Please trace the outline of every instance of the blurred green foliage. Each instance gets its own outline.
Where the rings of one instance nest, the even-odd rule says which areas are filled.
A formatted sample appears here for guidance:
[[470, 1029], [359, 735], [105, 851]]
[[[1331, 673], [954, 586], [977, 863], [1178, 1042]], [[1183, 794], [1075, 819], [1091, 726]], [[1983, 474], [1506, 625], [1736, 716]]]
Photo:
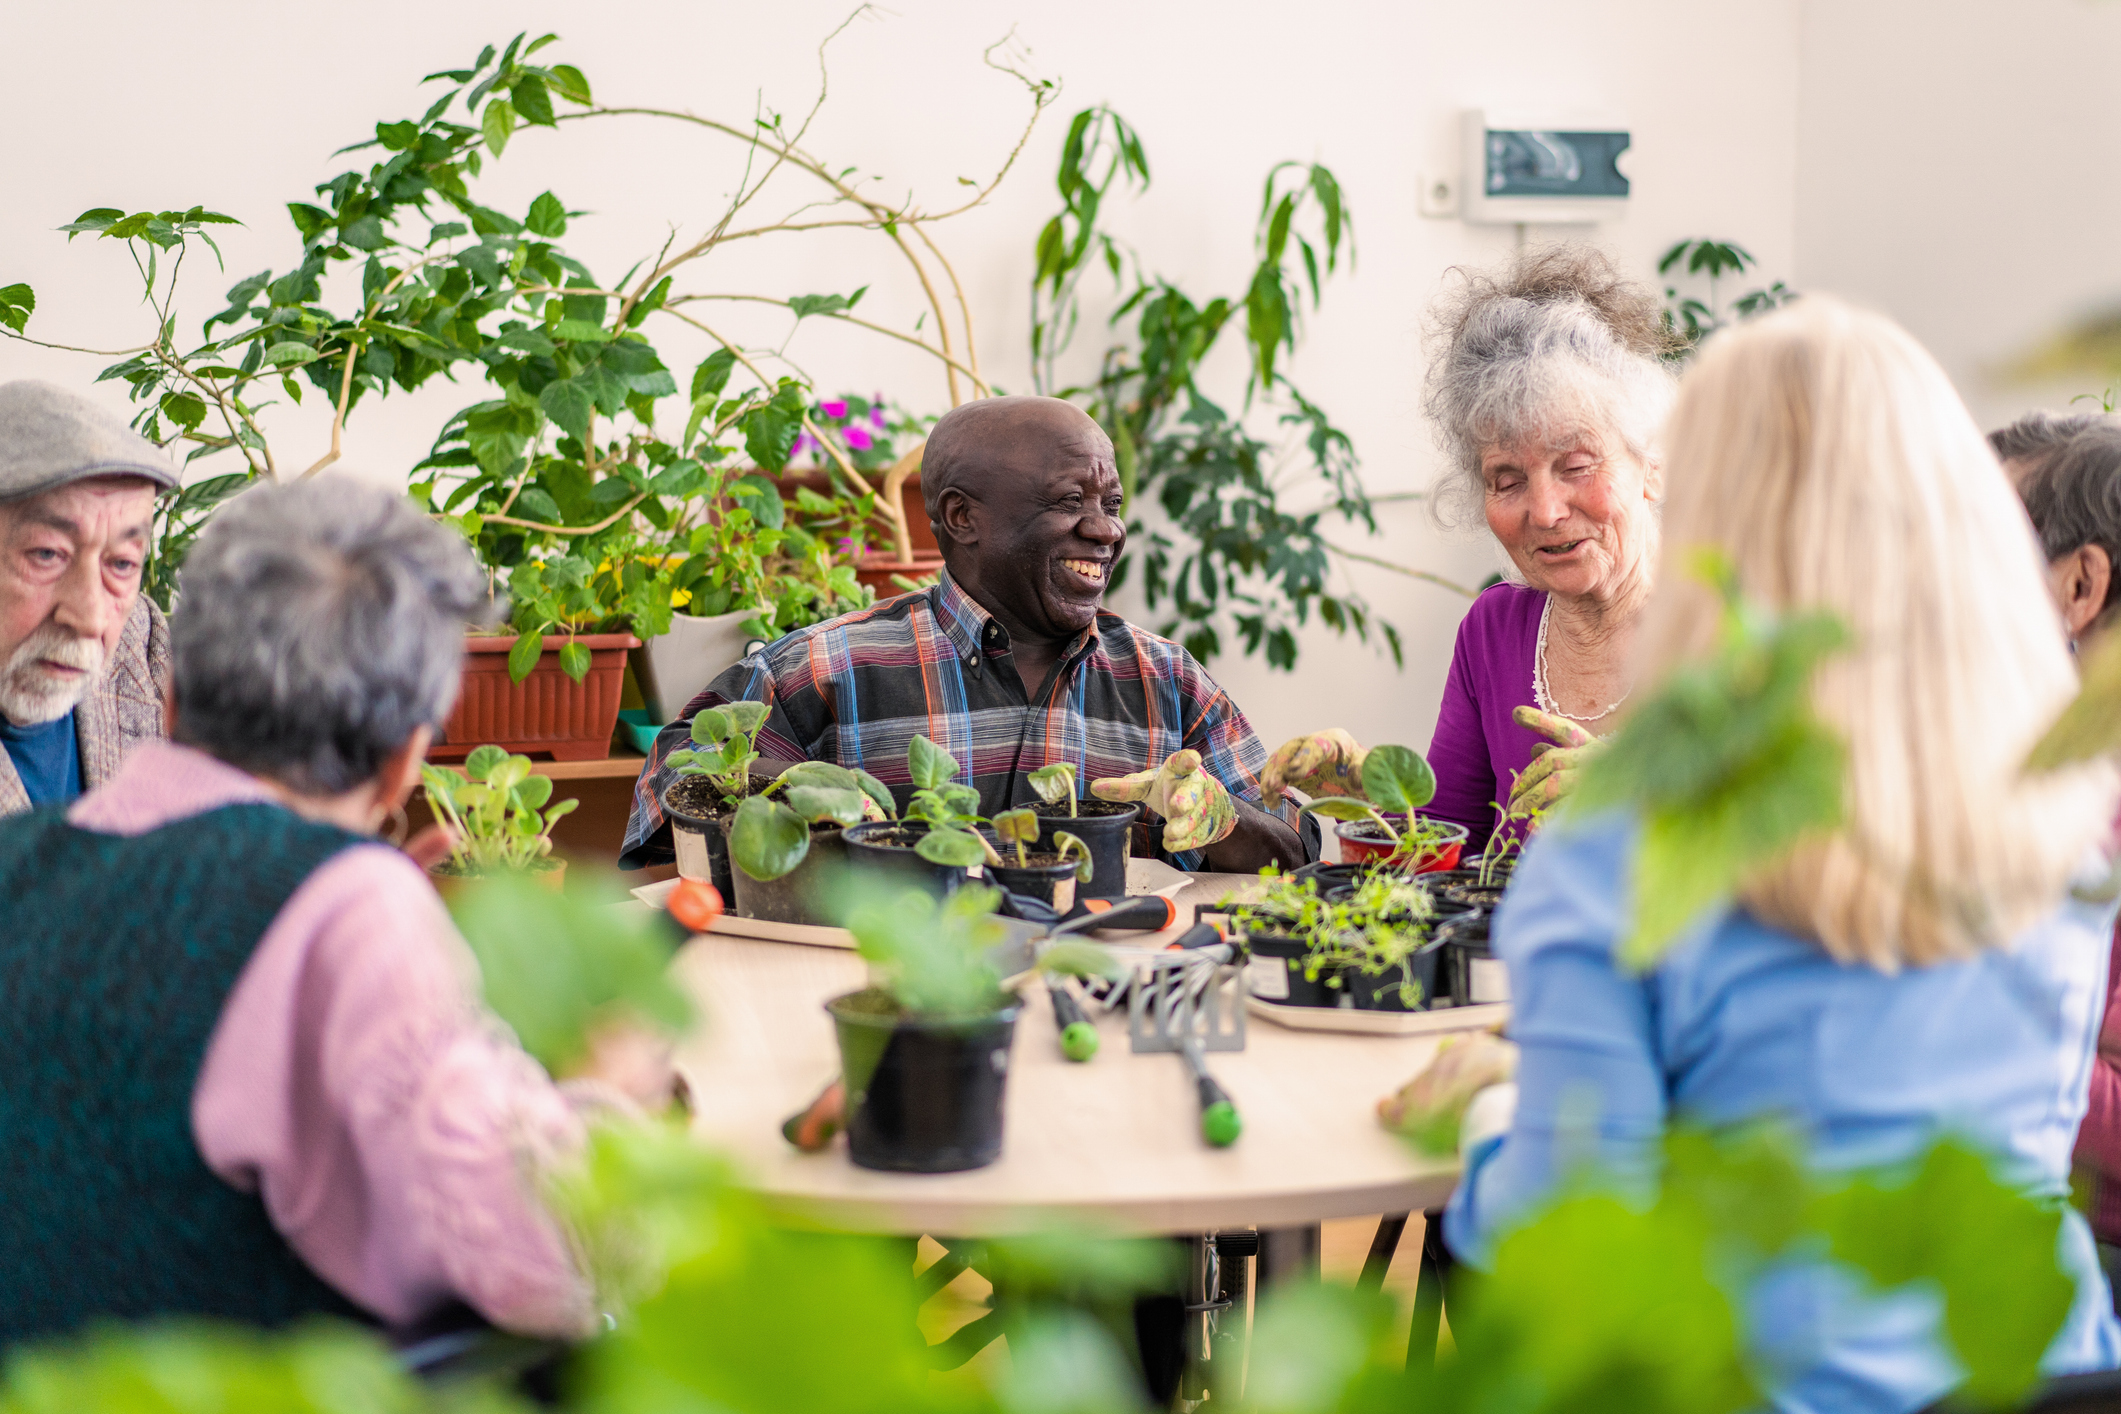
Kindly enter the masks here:
[[1717, 552], [1702, 552], [1695, 560], [1696, 573], [1720, 594], [1724, 606], [1718, 642], [1710, 658], [1676, 669], [1585, 766], [1568, 808], [1583, 813], [1625, 806], [1640, 815], [1640, 829], [1629, 882], [1631, 930], [1621, 947], [1623, 961], [1648, 967], [1686, 926], [1808, 835], [1830, 831], [1842, 820], [1845, 747], [1812, 711], [1809, 688], [1818, 665], [1849, 642], [1846, 627], [1830, 613], [1775, 613], [1745, 599], [1730, 563]]

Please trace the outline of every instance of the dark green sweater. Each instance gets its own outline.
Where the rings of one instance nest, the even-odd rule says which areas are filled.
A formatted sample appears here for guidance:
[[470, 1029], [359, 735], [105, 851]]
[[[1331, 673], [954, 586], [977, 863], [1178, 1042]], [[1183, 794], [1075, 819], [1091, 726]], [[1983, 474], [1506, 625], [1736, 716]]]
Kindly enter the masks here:
[[274, 1325], [313, 1311], [358, 1315], [354, 1307], [307, 1268], [272, 1226], [259, 1196], [230, 1187], [205, 1166], [191, 1131], [190, 1102], [209, 1039], [240, 972], [288, 899], [321, 864], [361, 838], [264, 803], [219, 808], [130, 838], [77, 830], [55, 807], [0, 821], [0, 1274], [0, 1344], [73, 1329], [93, 1319], [191, 1315]]

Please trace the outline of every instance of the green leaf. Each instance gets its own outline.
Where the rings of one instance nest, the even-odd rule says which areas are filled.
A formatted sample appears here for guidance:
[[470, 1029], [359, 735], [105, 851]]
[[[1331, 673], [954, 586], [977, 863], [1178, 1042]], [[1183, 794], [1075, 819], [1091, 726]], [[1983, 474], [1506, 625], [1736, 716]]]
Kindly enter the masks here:
[[908, 764], [910, 776], [915, 787], [922, 789], [936, 789], [954, 780], [960, 764], [952, 755], [938, 747], [924, 735], [915, 735], [908, 745]]
[[666, 924], [652, 911], [619, 907], [630, 897], [614, 883], [569, 881], [569, 889], [556, 894], [514, 874], [478, 880], [460, 890], [451, 903], [458, 925], [478, 961], [486, 1002], [514, 1031], [526, 1050], [555, 1074], [565, 1074], [580, 1062], [590, 1027], [619, 1015], [675, 1036], [691, 1023], [692, 1007], [667, 973], [672, 949]]
[[735, 730], [741, 733], [748, 739], [755, 736], [764, 723], [771, 710], [765, 703], [747, 700], [728, 703], [721, 710], [727, 714]]
[[704, 397], [717, 397], [726, 385], [737, 360], [735, 352], [725, 347], [716, 350], [698, 365], [692, 378], [690, 396], [696, 401]]
[[915, 846], [916, 854], [932, 863], [953, 867], [968, 868], [986, 861], [986, 849], [979, 837], [968, 830], [950, 829], [931, 829], [920, 837]]
[[559, 665], [568, 677], [579, 683], [584, 680], [591, 666], [592, 660], [591, 650], [581, 643], [569, 641], [559, 649]]
[[1310, 801], [1303, 807], [1305, 811], [1336, 820], [1350, 822], [1374, 819], [1375, 809], [1363, 802], [1344, 797], [1321, 797]]
[[1381, 811], [1412, 815], [1428, 804], [1435, 794], [1436, 782], [1432, 769], [1420, 754], [1405, 746], [1381, 745], [1368, 751], [1361, 772], [1361, 782], [1365, 796]]
[[804, 821], [814, 823], [829, 821], [844, 826], [859, 823], [863, 817], [860, 792], [853, 790], [842, 790], [809, 785], [792, 785], [784, 792], [789, 808]]
[[1030, 808], [1020, 808], [996, 814], [991, 822], [997, 837], [1005, 844], [1022, 844], [1028, 846], [1036, 842], [1042, 831], [1040, 816]]
[[314, 361], [319, 357], [318, 351], [308, 345], [290, 341], [272, 345], [265, 350], [264, 361], [280, 368], [298, 367]]
[[729, 486], [728, 493], [734, 501], [752, 514], [755, 521], [769, 529], [779, 530], [785, 522], [785, 505], [775, 484], [766, 477], [753, 473], [740, 478]]
[[526, 228], [534, 234], [550, 238], [564, 236], [567, 225], [567, 213], [562, 203], [553, 192], [548, 190], [537, 197], [531, 204], [525, 222]]
[[874, 776], [857, 768], [851, 770], [863, 794], [876, 803], [887, 817], [895, 816], [897, 811], [895, 800], [889, 788]]
[[512, 681], [518, 683], [526, 679], [535, 667], [542, 652], [541, 634], [534, 632], [520, 633], [508, 654], [508, 669]]
[[554, 127], [556, 123], [549, 95], [543, 77], [529, 72], [516, 82], [511, 89], [512, 104], [525, 122], [535, 125]]
[[555, 789], [555, 784], [551, 777], [539, 774], [529, 774], [511, 788], [514, 805], [526, 811], [540, 811], [550, 799]]
[[564, 98], [579, 105], [588, 106], [594, 102], [589, 82], [575, 66], [564, 64], [550, 66], [550, 87]]
[[859, 788], [854, 773], [834, 763], [815, 760], [807, 760], [791, 764], [777, 779], [777, 783], [785, 788], [804, 787], [820, 788], [834, 791], [855, 792]]
[[466, 759], [465, 772], [470, 779], [484, 783], [490, 780], [494, 772], [507, 762], [510, 754], [503, 748], [490, 744], [484, 744], [473, 749]]
[[539, 394], [539, 406], [553, 423], [581, 442], [588, 440], [594, 404], [593, 390], [578, 379], [568, 379], [547, 384]]
[[1076, 799], [1075, 768], [1070, 762], [1054, 762], [1030, 772], [1026, 778], [1042, 801], [1053, 804]]
[[23, 331], [30, 316], [37, 305], [32, 287], [25, 282], [0, 287], [0, 324], [19, 333]]
[[495, 99], [487, 104], [481, 119], [481, 130], [489, 152], [497, 158], [503, 153], [515, 127], [517, 115], [515, 109], [504, 99]]
[[744, 437], [747, 451], [760, 468], [776, 472], [785, 466], [807, 411], [807, 400], [800, 385], [789, 379], [784, 379], [768, 403], [752, 408], [739, 419], [738, 426]]
[[810, 825], [793, 809], [762, 797], [754, 796], [742, 800], [730, 828], [729, 843], [731, 858], [748, 875], [763, 882], [782, 878], [805, 859], [810, 845]]
[[856, 290], [850, 296], [828, 295], [793, 296], [789, 301], [789, 307], [798, 320], [811, 315], [833, 313], [853, 308], [866, 292], [867, 285]]

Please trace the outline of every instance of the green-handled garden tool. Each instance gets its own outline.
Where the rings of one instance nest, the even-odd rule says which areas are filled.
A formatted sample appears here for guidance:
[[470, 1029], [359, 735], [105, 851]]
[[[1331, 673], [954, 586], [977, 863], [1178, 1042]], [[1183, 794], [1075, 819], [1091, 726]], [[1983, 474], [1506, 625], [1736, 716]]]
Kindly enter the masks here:
[[1200, 1106], [1202, 1136], [1210, 1146], [1225, 1147], [1235, 1142], [1242, 1130], [1242, 1120], [1231, 1098], [1206, 1070], [1206, 1051], [1241, 1051], [1245, 1044], [1246, 995], [1245, 968], [1232, 964], [1233, 949], [1224, 944], [1161, 954], [1141, 964], [1131, 982], [1129, 1002], [1130, 1047], [1135, 1053], [1176, 1052], [1183, 1056], [1195, 1080]]

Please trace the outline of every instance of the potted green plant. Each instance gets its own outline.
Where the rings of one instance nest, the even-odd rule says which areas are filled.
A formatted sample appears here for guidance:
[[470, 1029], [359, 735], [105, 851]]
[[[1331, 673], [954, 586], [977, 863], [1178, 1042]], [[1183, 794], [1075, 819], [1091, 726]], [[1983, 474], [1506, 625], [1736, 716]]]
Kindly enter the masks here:
[[1061, 829], [1079, 838], [1091, 854], [1092, 875], [1078, 893], [1087, 898], [1114, 899], [1126, 897], [1126, 867], [1131, 829], [1142, 813], [1139, 804], [1080, 799], [1076, 769], [1070, 762], [1054, 762], [1031, 771], [1026, 779], [1040, 798], [1040, 804], [1032, 807], [1046, 824], [1036, 846], [1042, 851], [1057, 852]]
[[922, 734], [908, 742], [908, 773], [915, 789], [900, 818], [854, 825], [842, 834], [851, 867], [915, 883], [937, 896], [961, 885], [970, 866], [1000, 864], [1000, 856], [978, 831], [985, 822], [975, 812], [980, 799], [974, 787], [955, 780], [960, 763]]
[[842, 830], [865, 819], [884, 819], [892, 800], [887, 788], [866, 773], [825, 762], [810, 761], [793, 764], [766, 789], [741, 799], [733, 815], [723, 817], [734, 883], [734, 910], [737, 916], [813, 926], [830, 923], [830, 902], [845, 855], [841, 839]]
[[1371, 870], [1355, 883], [1322, 890], [1316, 877], [1272, 876], [1264, 893], [1232, 910], [1253, 961], [1249, 977], [1253, 995], [1264, 1001], [1300, 1006], [1406, 1011], [1427, 1009], [1438, 1001], [1441, 945], [1431, 937], [1435, 906], [1427, 889], [1410, 877], [1388, 870]]
[[552, 855], [551, 830], [557, 821], [577, 808], [574, 798], [551, 803], [555, 785], [550, 777], [534, 773], [530, 759], [487, 743], [471, 750], [462, 770], [422, 763], [422, 777], [426, 801], [436, 821], [449, 827], [454, 839], [449, 857], [431, 868], [430, 874], [445, 893], [463, 878], [501, 874], [524, 875], [557, 892], [564, 880], [565, 861]]
[[1085, 841], [1066, 831], [1054, 831], [1052, 849], [1035, 849], [1044, 832], [1044, 824], [1034, 810], [1028, 807], [1007, 811], [993, 817], [992, 826], [996, 838], [1008, 852], [1001, 861], [986, 864], [986, 877], [1005, 891], [1037, 899], [1065, 914], [1074, 906], [1077, 888], [1092, 879], [1093, 863]]
[[1355, 862], [1377, 861], [1410, 874], [1455, 868], [1468, 832], [1461, 824], [1424, 818], [1417, 812], [1434, 797], [1436, 783], [1432, 769], [1420, 754], [1405, 746], [1385, 745], [1373, 748], [1365, 756], [1360, 776], [1363, 797], [1327, 796], [1309, 801], [1303, 809], [1334, 820], [1344, 859]]
[[[993, 913], [1001, 895], [994, 889], [971, 885], [938, 900], [926, 892], [871, 884], [842, 915], [871, 971], [871, 985], [825, 1004], [835, 1024], [842, 1061], [849, 1157], [857, 1166], [895, 1171], [942, 1172], [981, 1167], [997, 1158], [1002, 1147], [1005, 1088], [1020, 999], [1005, 986], [997, 954], [1007, 935]], [[1023, 978], [1062, 972], [1110, 974], [1111, 960], [1094, 944], [1063, 941], [1043, 950]]]
[[664, 763], [681, 778], [664, 790], [663, 805], [671, 827], [679, 875], [712, 883], [726, 900], [735, 897], [723, 821], [751, 791], [749, 767], [758, 757], [754, 741], [770, 710], [763, 703], [743, 701], [703, 709], [692, 718], [688, 731], [694, 746], [670, 752]]

